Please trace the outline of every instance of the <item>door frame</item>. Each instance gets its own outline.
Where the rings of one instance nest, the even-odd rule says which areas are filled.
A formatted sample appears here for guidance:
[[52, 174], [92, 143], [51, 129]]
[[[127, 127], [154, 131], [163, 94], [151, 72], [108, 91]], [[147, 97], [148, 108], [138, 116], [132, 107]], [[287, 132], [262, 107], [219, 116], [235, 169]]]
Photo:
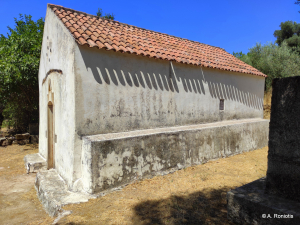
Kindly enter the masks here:
[[54, 139], [54, 106], [52, 102], [50, 100], [47, 105], [47, 132], [47, 143], [48, 147], [47, 162], [47, 169], [55, 168], [55, 158]]

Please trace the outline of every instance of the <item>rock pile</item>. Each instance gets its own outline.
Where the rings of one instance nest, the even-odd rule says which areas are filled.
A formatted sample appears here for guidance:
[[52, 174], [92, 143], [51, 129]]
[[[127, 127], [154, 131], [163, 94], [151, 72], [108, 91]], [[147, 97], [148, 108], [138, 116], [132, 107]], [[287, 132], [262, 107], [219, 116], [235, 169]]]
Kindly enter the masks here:
[[30, 137], [30, 134], [28, 133], [24, 133], [26, 134], [16, 134], [15, 137], [16, 140], [13, 142], [18, 144], [20, 145], [29, 144], [30, 140], [29, 141]]
[[39, 139], [38, 136], [39, 135], [31, 135], [28, 133], [24, 133], [26, 134], [16, 134], [15, 137], [0, 137], [0, 146], [5, 146], [15, 144], [23, 145], [31, 143], [32, 144], [37, 144]]
[[4, 137], [0, 138], [0, 146], [3, 146], [12, 145], [12, 144], [15, 139], [15, 137]]

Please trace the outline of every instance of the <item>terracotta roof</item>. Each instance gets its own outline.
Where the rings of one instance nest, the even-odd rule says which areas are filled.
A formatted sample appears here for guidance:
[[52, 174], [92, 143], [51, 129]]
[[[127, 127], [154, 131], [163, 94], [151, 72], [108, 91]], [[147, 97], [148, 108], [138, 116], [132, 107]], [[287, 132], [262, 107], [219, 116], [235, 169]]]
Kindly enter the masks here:
[[71, 9], [56, 5], [48, 4], [48, 5], [63, 23], [73, 36], [76, 42], [80, 45], [86, 45], [90, 47], [102, 49], [111, 50], [150, 57], [169, 61], [173, 60], [177, 62], [218, 69], [256, 75], [266, 77], [266, 75], [249, 65], [243, 62], [227, 52], [224, 49], [177, 37], [141, 28], [111, 20], [102, 18]]

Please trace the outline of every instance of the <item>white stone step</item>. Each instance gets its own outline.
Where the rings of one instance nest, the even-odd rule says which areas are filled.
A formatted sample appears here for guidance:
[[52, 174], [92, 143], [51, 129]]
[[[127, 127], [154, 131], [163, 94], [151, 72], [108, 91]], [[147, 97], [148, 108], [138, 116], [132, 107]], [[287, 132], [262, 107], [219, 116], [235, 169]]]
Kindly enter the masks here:
[[36, 187], [38, 197], [45, 209], [47, 213], [51, 216], [58, 216], [58, 214], [63, 213], [62, 206], [69, 204], [73, 204], [77, 203], [86, 202], [90, 199], [95, 197], [95, 196], [83, 193], [72, 192], [67, 190], [67, 186], [62, 178], [60, 177], [55, 169], [52, 169], [44, 171], [40, 171], [37, 175], [35, 183], [35, 189]]
[[25, 167], [27, 171], [27, 173], [35, 173], [41, 170], [45, 170], [47, 167], [47, 163], [45, 159], [38, 153], [34, 154], [31, 154], [27, 155], [24, 157]]

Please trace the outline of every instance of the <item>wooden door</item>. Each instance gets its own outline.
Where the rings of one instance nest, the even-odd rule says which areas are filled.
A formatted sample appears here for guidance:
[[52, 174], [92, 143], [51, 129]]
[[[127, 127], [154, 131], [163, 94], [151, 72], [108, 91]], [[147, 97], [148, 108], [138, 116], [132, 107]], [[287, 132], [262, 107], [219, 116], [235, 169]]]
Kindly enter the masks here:
[[47, 159], [48, 165], [48, 169], [54, 168], [54, 151], [53, 128], [53, 106], [54, 105], [50, 104], [48, 106], [48, 161]]

